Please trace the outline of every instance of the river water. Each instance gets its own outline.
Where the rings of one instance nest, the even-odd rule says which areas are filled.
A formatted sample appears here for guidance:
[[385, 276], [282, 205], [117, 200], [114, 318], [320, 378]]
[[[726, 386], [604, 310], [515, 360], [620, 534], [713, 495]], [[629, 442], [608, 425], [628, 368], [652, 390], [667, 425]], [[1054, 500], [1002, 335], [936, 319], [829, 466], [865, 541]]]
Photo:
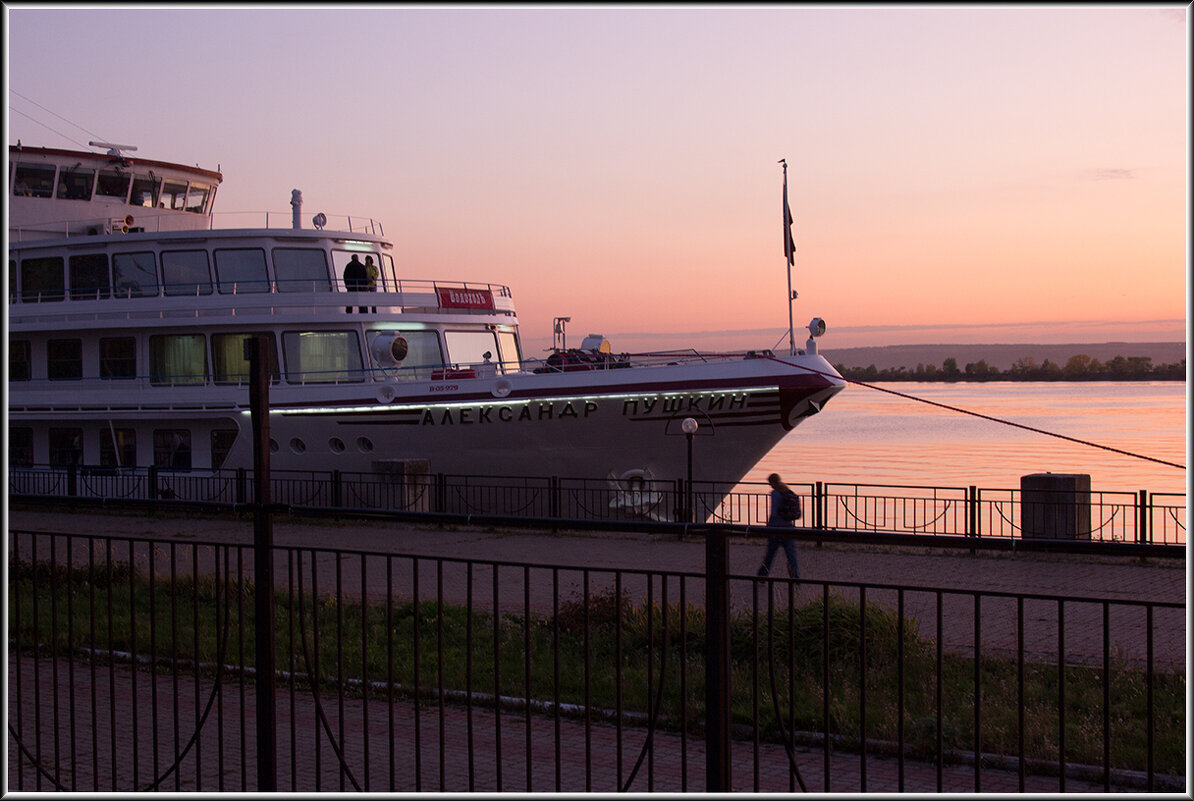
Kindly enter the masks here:
[[[1022, 475], [1045, 472], [1090, 474], [1092, 491], [1185, 493], [1187, 489], [1187, 470], [1005, 425], [852, 384], [827, 404], [824, 412], [803, 422], [771, 451], [744, 480], [763, 481], [770, 472], [779, 472], [786, 480], [805, 484], [817, 481], [834, 483], [1018, 489]], [[1037, 382], [925, 383], [901, 382], [875, 385], [893, 391], [1107, 447], [1182, 465], [1187, 465], [1187, 399], [1185, 382]]]

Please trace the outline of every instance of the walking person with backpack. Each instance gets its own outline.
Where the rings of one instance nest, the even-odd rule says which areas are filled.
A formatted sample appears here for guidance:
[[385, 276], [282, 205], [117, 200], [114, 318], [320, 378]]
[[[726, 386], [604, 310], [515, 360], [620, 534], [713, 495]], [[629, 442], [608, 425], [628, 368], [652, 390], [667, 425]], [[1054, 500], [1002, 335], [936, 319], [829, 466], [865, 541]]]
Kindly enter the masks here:
[[[802, 517], [801, 499], [783, 482], [779, 474], [773, 473], [767, 478], [772, 488], [770, 495], [770, 507], [767, 525], [773, 528], [794, 528], [794, 521]], [[772, 562], [778, 550], [783, 548], [788, 564], [790, 578], [799, 578], [797, 555], [794, 540], [787, 536], [769, 534], [767, 546], [762, 563], [756, 574], [761, 578], [769, 575]]]

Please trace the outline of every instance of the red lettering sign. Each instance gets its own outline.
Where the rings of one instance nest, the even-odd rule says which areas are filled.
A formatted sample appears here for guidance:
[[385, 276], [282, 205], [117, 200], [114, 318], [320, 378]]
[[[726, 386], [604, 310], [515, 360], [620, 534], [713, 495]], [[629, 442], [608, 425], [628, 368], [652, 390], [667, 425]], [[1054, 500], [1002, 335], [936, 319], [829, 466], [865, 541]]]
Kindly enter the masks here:
[[490, 290], [455, 288], [440, 288], [436, 289], [439, 306], [443, 308], [494, 310], [495, 306], [493, 294]]

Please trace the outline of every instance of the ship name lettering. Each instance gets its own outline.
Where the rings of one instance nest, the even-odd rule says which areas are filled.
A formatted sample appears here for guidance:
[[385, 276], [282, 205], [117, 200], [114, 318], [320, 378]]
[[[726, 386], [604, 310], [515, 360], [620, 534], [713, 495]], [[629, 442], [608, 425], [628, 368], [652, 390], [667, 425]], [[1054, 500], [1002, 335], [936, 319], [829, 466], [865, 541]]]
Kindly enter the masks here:
[[419, 425], [465, 425], [501, 422], [547, 420], [588, 417], [599, 409], [597, 401], [585, 400], [580, 408], [579, 402], [567, 401], [557, 410], [555, 402], [526, 403], [516, 407], [507, 405], [494, 407], [490, 406], [446, 408], [439, 410], [432, 408], [424, 409]]

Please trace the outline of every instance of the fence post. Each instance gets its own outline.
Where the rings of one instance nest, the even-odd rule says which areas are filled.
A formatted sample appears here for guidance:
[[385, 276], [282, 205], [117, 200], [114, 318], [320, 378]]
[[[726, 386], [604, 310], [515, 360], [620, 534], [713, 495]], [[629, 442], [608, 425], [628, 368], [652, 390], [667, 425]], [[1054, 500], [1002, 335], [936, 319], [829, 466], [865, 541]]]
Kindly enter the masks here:
[[560, 517], [560, 481], [558, 477], [553, 475], [549, 480], [549, 502], [550, 506], [549, 511], [549, 517], [556, 518]]
[[705, 531], [706, 551], [705, 557], [706, 635], [705, 669], [706, 675], [706, 792], [731, 792], [731, 769], [730, 706], [731, 692], [728, 569], [729, 556], [728, 539], [725, 533], [710, 527]]
[[967, 495], [968, 518], [967, 523], [967, 535], [974, 537], [980, 536], [979, 525], [979, 493], [976, 485], [970, 485]]
[[332, 496], [331, 500], [332, 506], [338, 508], [342, 506], [342, 473], [338, 470], [331, 471]]
[[1138, 509], [1137, 542], [1140, 544], [1151, 543], [1152, 540], [1150, 526], [1151, 518], [1147, 490], [1141, 489], [1139, 493]]
[[78, 496], [78, 468], [76, 464], [67, 465], [67, 494], [72, 497]]
[[825, 502], [825, 490], [822, 482], [818, 481], [815, 484], [813, 503], [814, 511], [814, 517], [813, 524], [816, 529], [824, 529], [826, 525], [827, 510], [824, 508]]
[[446, 490], [446, 478], [445, 474], [441, 472], [436, 475], [435, 511], [441, 513], [445, 512]]
[[157, 483], [157, 477], [158, 469], [155, 464], [147, 468], [147, 492], [149, 500], [156, 500], [158, 496]]
[[255, 644], [257, 764], [258, 792], [273, 792], [277, 790], [274, 613], [273, 575], [274, 571], [271, 511], [269, 405], [269, 379], [266, 334], [246, 337], [244, 344], [245, 356], [250, 364], [250, 406], [253, 435], [255, 492], [254, 548]]
[[246, 485], [247, 479], [247, 470], [243, 467], [236, 468], [236, 504], [245, 504], [247, 497], [247, 489]]

